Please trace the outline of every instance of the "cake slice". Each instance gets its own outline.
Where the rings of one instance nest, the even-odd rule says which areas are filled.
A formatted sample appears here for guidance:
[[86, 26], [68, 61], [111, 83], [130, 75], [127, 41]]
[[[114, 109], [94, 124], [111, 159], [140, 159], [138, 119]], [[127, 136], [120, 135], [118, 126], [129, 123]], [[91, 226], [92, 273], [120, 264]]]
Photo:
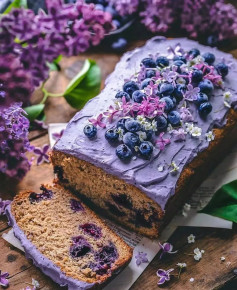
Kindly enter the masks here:
[[162, 228], [175, 214], [185, 201], [195, 190], [217, 164], [229, 151], [236, 139], [237, 117], [236, 107], [237, 93], [237, 62], [231, 55], [184, 38], [168, 40], [162, 37], [155, 37], [147, 42], [145, 46], [126, 53], [106, 81], [105, 89], [96, 97], [88, 102], [85, 106], [69, 123], [61, 139], [55, 144], [51, 158], [59, 183], [72, 190], [91, 206], [124, 226], [149, 237], [158, 237]]
[[25, 250], [26, 256], [34, 261], [32, 262], [56, 282], [62, 286], [68, 286], [68, 289], [98, 289], [128, 264], [132, 256], [132, 249], [119, 237], [107, 227], [101, 219], [100, 219], [77, 198], [68, 191], [57, 185], [52, 186], [42, 185], [39, 192], [32, 192], [28, 191], [18, 194], [14, 199], [12, 203], [7, 209], [7, 214], [15, 235], [20, 241]]

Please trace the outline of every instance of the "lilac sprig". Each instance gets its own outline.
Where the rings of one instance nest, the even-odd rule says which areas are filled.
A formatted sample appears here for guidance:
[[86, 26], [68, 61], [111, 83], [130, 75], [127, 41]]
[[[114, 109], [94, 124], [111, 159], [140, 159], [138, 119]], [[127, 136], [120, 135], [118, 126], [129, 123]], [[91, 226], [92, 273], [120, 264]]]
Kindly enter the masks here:
[[147, 257], [147, 253], [145, 253], [141, 251], [139, 251], [137, 255], [135, 257], [136, 261], [136, 265], [138, 266], [142, 264], [143, 263], [147, 263], [149, 262]]

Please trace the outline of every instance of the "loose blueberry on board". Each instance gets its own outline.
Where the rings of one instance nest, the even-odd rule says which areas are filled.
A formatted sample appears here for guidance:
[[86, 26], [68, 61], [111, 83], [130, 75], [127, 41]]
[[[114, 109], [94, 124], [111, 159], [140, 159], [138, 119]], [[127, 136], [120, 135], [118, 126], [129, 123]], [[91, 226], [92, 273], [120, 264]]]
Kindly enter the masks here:
[[172, 126], [178, 126], [180, 124], [180, 120], [181, 120], [179, 112], [175, 111], [170, 111], [167, 117], [167, 118], [169, 122]]
[[147, 70], [145, 75], [147, 79], [148, 78], [151, 78], [156, 76], [156, 71], [154, 70]]
[[168, 83], [164, 83], [162, 84], [161, 84], [159, 89], [159, 93], [164, 96], [167, 96], [172, 94], [174, 90], [174, 86], [172, 84]]
[[156, 67], [156, 63], [155, 60], [154, 60], [151, 58], [144, 58], [141, 62], [141, 64], [147, 68], [155, 68]]
[[202, 104], [200, 103], [208, 102], [209, 99], [207, 95], [203, 93], [199, 93], [197, 97], [197, 100], [194, 102], [198, 105]]
[[[119, 38], [114, 42], [113, 42], [111, 46], [113, 50], [118, 51], [118, 52], [124, 50], [127, 45], [127, 40], [124, 38]], [[113, 21], [117, 21], [117, 22], [119, 21], [115, 20]]]
[[112, 143], [113, 143], [117, 142], [119, 138], [119, 134], [118, 133], [117, 128], [112, 128], [108, 129], [105, 133], [105, 136], [106, 140]]
[[183, 56], [176, 56], [178, 55], [174, 56], [173, 61], [181, 60], [183, 63], [186, 63], [187, 61], [185, 57]]
[[205, 102], [201, 104], [200, 105], [198, 110], [200, 115], [200, 116], [204, 117], [208, 115], [212, 110], [212, 106], [209, 102]]
[[198, 49], [194, 48], [192, 49], [188, 52], [188, 54], [191, 59], [196, 58], [199, 54], [200, 56], [200, 51]]
[[156, 118], [157, 124], [157, 128], [159, 132], [165, 131], [167, 127], [168, 123], [166, 118], [163, 116], [159, 116]]
[[201, 70], [195, 69], [192, 73], [192, 82], [197, 84], [198, 83], [202, 81], [203, 77], [203, 72]]
[[145, 98], [146, 100], [146, 94], [139, 90], [137, 90], [133, 92], [132, 97], [133, 101], [139, 103], [141, 103]]
[[95, 137], [97, 133], [97, 129], [94, 125], [90, 124], [89, 124], [85, 126], [83, 131], [86, 136], [90, 139]]
[[120, 128], [125, 131], [126, 131], [125, 124], [125, 123], [127, 119], [128, 118], [124, 118], [120, 119], [117, 123], [116, 127], [119, 128]]
[[170, 100], [172, 99], [168, 97], [164, 97], [160, 99], [160, 101], [165, 102], [165, 106], [164, 111], [167, 112], [171, 111], [174, 107], [174, 104], [172, 100]]
[[153, 151], [153, 144], [152, 146], [151, 142], [147, 141], [145, 141], [141, 143], [139, 147], [139, 151], [142, 157], [146, 159], [149, 159], [150, 158]]
[[137, 83], [133, 81], [130, 81], [126, 82], [123, 86], [123, 91], [124, 91], [130, 95], [131, 97], [133, 93], [133, 92], [140, 89], [139, 88], [139, 87]]
[[159, 56], [156, 60], [156, 65], [161, 68], [163, 68], [169, 66], [169, 61], [167, 57], [163, 56]]
[[173, 64], [176, 66], [177, 66], [177, 72], [180, 73], [181, 73], [181, 66], [185, 64], [184, 63], [182, 60], [176, 60], [176, 62], [175, 60]]
[[128, 131], [134, 133], [141, 130], [141, 125], [137, 120], [131, 119], [127, 119], [125, 123], [125, 127], [127, 130]]
[[228, 66], [224, 63], [219, 63], [216, 65], [216, 69], [218, 73], [219, 74], [223, 77], [227, 76], [229, 71], [229, 70]]
[[177, 84], [177, 85], [174, 90], [173, 95], [176, 99], [178, 103], [179, 102], [183, 99], [183, 96], [186, 90], [186, 86], [181, 84]]
[[140, 140], [138, 135], [134, 133], [130, 132], [128, 132], [124, 134], [123, 139], [124, 144], [128, 146], [129, 148], [133, 150], [136, 147], [134, 146], [139, 146], [140, 144]]
[[143, 89], [149, 85], [150, 85], [151, 81], [153, 84], [154, 82], [155, 81], [150, 78], [147, 78], [143, 80], [141, 84], [141, 89]]
[[210, 65], [212, 65], [215, 61], [215, 55], [213, 53], [207, 52], [203, 54], [202, 57], [203, 57], [205, 62]]
[[127, 103], [128, 102], [130, 101], [130, 97], [129, 94], [123, 91], [118, 91], [120, 92], [116, 93], [115, 98], [120, 99], [122, 99], [122, 97], [125, 97]]
[[199, 83], [198, 87], [199, 87], [201, 92], [206, 94], [209, 95], [213, 92], [214, 88], [214, 87], [213, 83], [209, 80], [207, 79], [205, 79]]
[[133, 154], [132, 153], [131, 149], [126, 145], [124, 144], [120, 144], [116, 149], [116, 155], [122, 160], [127, 161], [131, 159]]

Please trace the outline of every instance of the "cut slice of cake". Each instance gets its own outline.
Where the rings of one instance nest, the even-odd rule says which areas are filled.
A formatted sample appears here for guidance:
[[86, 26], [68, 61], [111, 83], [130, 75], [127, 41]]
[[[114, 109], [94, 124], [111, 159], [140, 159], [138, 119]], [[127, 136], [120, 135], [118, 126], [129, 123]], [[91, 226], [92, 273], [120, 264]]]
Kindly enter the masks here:
[[14, 199], [12, 203], [7, 209], [7, 214], [15, 235], [20, 241], [28, 258], [32, 259], [34, 264], [61, 286], [68, 286], [68, 289], [89, 289], [94, 288], [98, 289], [128, 264], [132, 256], [132, 249], [118, 236], [107, 227], [101, 219], [100, 219], [77, 198], [68, 191], [58, 185], [52, 186], [42, 185], [39, 193], [29, 191], [18, 194]]
[[60, 184], [72, 190], [94, 208], [125, 226], [149, 237], [157, 237], [165, 223], [172, 218], [185, 201], [195, 190], [217, 164], [227, 153], [236, 140], [237, 114], [235, 107], [237, 99], [237, 62], [231, 55], [184, 38], [168, 40], [162, 37], [155, 37], [147, 42], [145, 46], [126, 53], [106, 81], [105, 89], [96, 97], [88, 102], [85, 106], [69, 123], [62, 137], [54, 146], [51, 159]]

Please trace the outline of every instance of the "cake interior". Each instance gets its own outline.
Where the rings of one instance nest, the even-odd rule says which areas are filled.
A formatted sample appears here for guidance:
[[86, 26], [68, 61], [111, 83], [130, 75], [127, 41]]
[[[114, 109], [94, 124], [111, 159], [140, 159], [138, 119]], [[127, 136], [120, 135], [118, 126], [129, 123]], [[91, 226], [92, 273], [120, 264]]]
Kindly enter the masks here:
[[53, 187], [41, 187], [42, 192], [37, 193], [27, 192], [19, 194], [12, 203], [11, 211], [18, 225], [28, 239], [42, 254], [45, 257], [52, 261], [68, 277], [81, 281], [99, 284], [111, 277], [114, 271], [118, 271], [121, 266], [125, 266], [131, 258], [132, 254], [131, 248], [126, 244], [116, 235], [90, 210], [69, 192], [57, 185]]

